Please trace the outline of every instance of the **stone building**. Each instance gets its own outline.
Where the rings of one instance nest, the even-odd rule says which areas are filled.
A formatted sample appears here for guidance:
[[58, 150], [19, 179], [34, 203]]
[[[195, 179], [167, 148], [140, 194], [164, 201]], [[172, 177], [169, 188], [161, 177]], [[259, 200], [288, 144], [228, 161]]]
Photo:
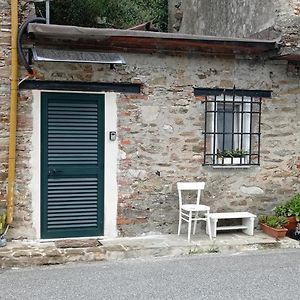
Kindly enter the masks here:
[[[20, 71], [15, 199], [15, 215], [13, 227], [9, 233], [14, 238], [34, 239], [79, 236], [128, 236], [152, 233], [176, 233], [178, 219], [178, 200], [176, 186], [177, 181], [206, 181], [206, 186], [202, 201], [214, 211], [249, 211], [257, 214], [270, 211], [276, 203], [287, 199], [299, 190], [300, 148], [299, 58], [294, 34], [278, 30], [273, 12], [283, 15], [275, 8], [266, 16], [259, 15], [263, 10], [255, 10], [261, 20], [245, 31], [231, 30], [234, 34], [222, 32], [218, 36], [201, 25], [195, 29], [183, 29], [188, 23], [184, 13], [177, 12], [177, 16], [183, 16], [178, 28], [180, 33], [164, 33], [122, 30], [94, 29], [32, 23], [28, 25], [28, 37], [25, 47], [32, 49], [34, 77], [28, 78], [23, 66]], [[8, 111], [9, 99], [9, 2], [1, 0], [1, 23], [1, 38], [1, 82], [0, 175], [1, 201], [5, 203], [7, 180]], [[293, 6], [292, 20], [296, 25], [299, 20], [297, 7]], [[262, 36], [262, 31], [269, 28], [268, 36]], [[195, 10], [197, 16], [200, 12], [207, 16], [204, 10]], [[240, 21], [246, 23], [246, 13]]]

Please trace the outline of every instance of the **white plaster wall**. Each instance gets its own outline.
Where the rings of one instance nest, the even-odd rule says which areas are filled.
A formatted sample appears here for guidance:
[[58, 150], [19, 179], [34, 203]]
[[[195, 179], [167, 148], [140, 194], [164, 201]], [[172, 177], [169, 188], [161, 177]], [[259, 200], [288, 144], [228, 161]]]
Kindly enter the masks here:
[[[117, 186], [117, 168], [118, 146], [118, 141], [109, 141], [109, 131], [117, 131], [117, 114], [116, 93], [91, 93], [94, 94], [104, 94], [105, 98], [105, 149], [104, 192], [104, 236], [109, 237], [117, 236], [117, 229], [116, 225], [117, 213], [118, 191]], [[36, 238], [40, 239], [41, 235], [40, 212], [40, 206], [41, 198], [40, 185], [41, 167], [40, 163], [41, 141], [40, 137], [41, 111], [41, 92], [50, 92], [83, 93], [85, 92], [63, 91], [33, 91], [33, 123], [32, 146], [31, 158], [32, 176], [30, 187], [32, 194], [32, 215], [33, 227], [36, 233]]]
[[32, 111], [33, 117], [33, 122], [32, 145], [31, 159], [32, 173], [32, 178], [30, 187], [32, 195], [32, 217], [33, 227], [36, 233], [36, 238], [40, 238], [41, 233], [40, 228], [40, 167], [41, 169], [40, 162], [40, 147], [41, 149], [40, 137], [41, 103], [41, 95], [40, 91], [32, 91], [33, 95], [33, 107]]
[[108, 237], [112, 237], [117, 236], [117, 229], [116, 225], [117, 217], [118, 190], [117, 183], [117, 169], [118, 147], [118, 140], [114, 141], [109, 141], [109, 131], [117, 131], [117, 114], [116, 93], [106, 93], [105, 96], [105, 167], [104, 190], [104, 235]]

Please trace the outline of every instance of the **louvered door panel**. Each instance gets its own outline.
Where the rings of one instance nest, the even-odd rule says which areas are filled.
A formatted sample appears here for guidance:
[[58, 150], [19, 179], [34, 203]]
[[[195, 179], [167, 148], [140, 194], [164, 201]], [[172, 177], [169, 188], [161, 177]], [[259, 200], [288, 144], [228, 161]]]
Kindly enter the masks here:
[[98, 182], [97, 178], [69, 178], [67, 179], [63, 178], [56, 179], [48, 178], [48, 229], [55, 229], [64, 227], [67, 228], [72, 229], [91, 227], [97, 227], [98, 207]]
[[42, 162], [43, 169], [42, 180], [42, 219], [42, 236], [46, 238], [55, 237], [90, 236], [103, 234], [103, 216], [104, 150], [104, 96], [87, 94], [43, 93], [42, 122]]
[[98, 156], [98, 103], [74, 103], [70, 102], [58, 103], [53, 101], [48, 104], [48, 164], [56, 164], [60, 165], [73, 164], [97, 164]]

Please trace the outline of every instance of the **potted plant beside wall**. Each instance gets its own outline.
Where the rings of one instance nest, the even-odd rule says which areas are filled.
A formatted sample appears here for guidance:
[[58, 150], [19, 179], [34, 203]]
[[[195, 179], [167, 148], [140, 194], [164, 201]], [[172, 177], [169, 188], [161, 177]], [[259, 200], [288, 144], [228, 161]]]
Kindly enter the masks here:
[[6, 239], [2, 236], [4, 232], [6, 223], [6, 216], [5, 212], [0, 209], [0, 247], [2, 247], [6, 245]]
[[276, 206], [274, 210], [276, 215], [278, 216], [282, 216], [287, 217], [288, 221], [288, 222], [285, 227], [290, 231], [291, 230], [295, 230], [298, 222], [299, 222], [300, 218], [300, 194], [295, 194], [290, 200], [284, 203], [282, 203]]
[[218, 150], [217, 153], [218, 160], [218, 164], [240, 164], [244, 164], [245, 162], [245, 157], [248, 153], [242, 149], [232, 149], [230, 150], [226, 150], [222, 151]]
[[288, 230], [288, 229], [284, 227], [287, 223], [288, 222], [287, 217], [282, 216], [270, 215], [262, 215], [260, 216], [259, 217], [259, 221], [261, 229], [263, 232], [277, 239], [284, 238]]

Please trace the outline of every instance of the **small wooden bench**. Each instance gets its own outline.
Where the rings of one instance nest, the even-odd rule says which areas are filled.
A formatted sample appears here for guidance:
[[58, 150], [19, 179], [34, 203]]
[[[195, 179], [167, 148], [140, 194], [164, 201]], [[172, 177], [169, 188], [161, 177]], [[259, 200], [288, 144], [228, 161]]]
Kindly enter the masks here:
[[[216, 237], [216, 231], [221, 230], [233, 230], [242, 229], [245, 234], [249, 235], [253, 235], [254, 229], [254, 220], [257, 216], [248, 212], [226, 212], [224, 213], [211, 213], [210, 212], [209, 217], [211, 228], [212, 237]], [[217, 226], [218, 220], [221, 219], [242, 219], [242, 224], [240, 225], [228, 226]]]

